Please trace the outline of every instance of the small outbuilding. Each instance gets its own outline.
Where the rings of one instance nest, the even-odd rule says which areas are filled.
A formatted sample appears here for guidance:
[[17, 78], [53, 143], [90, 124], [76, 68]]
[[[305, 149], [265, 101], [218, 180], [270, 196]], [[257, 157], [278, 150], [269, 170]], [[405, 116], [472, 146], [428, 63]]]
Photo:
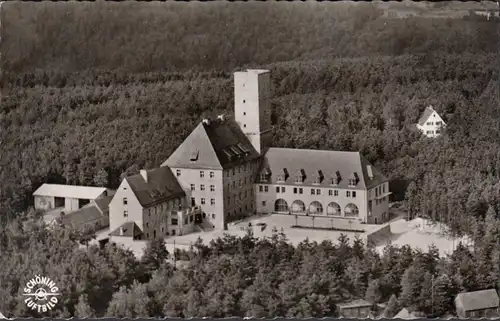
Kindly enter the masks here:
[[343, 303], [337, 305], [340, 317], [359, 318], [365, 318], [370, 316], [372, 310], [373, 304], [367, 301], [362, 299], [358, 299], [347, 303]]
[[102, 197], [108, 196], [110, 192], [107, 188], [101, 187], [80, 186], [72, 185], [48, 184], [43, 184], [33, 193], [34, 199], [34, 205], [35, 209], [44, 210], [49, 210], [59, 208], [64, 209], [65, 212], [70, 212], [78, 210], [92, 201], [94, 201]]
[[483, 317], [488, 318], [496, 318], [500, 316], [499, 311], [499, 302], [500, 300], [498, 294], [495, 289], [489, 289], [487, 290], [483, 290], [471, 292], [466, 292], [460, 293], [456, 296], [455, 301], [456, 312], [459, 318], [479, 318]]

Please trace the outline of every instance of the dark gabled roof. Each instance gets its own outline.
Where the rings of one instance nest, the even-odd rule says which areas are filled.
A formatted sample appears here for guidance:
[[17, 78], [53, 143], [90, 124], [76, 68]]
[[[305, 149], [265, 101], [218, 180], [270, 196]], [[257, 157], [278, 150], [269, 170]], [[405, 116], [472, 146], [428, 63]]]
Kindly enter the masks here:
[[486, 290], [482, 290], [478, 291], [470, 292], [459, 293], [456, 298], [456, 302], [460, 302], [465, 311], [470, 311], [486, 309], [499, 307], [499, 297], [495, 289], [490, 289]]
[[147, 207], [178, 197], [186, 196], [185, 194], [169, 167], [162, 167], [146, 171], [147, 175], [147, 183], [141, 174], [138, 174], [131, 176], [125, 178], [130, 186], [131, 189], [137, 198], [142, 207]]
[[97, 199], [93, 202], [101, 212], [102, 213], [105, 215], [109, 215], [109, 205], [112, 199], [113, 199], [113, 195], [109, 196], [107, 196]]
[[[268, 167], [272, 174], [270, 183], [277, 184], [277, 176], [282, 172], [283, 168], [287, 168], [288, 172], [296, 176], [300, 174], [303, 169], [305, 176], [302, 185], [313, 185], [314, 179], [317, 175], [320, 169], [324, 177], [319, 186], [331, 186], [331, 179], [337, 177], [336, 171], [340, 173], [341, 180], [337, 186], [341, 188], [349, 188], [349, 184], [348, 180], [356, 173], [359, 179], [356, 188], [364, 188], [369, 189], [389, 180], [382, 173], [373, 166], [358, 152], [332, 151], [279, 148], [270, 148], [264, 156], [263, 162], [260, 172], [263, 174]], [[281, 185], [296, 185], [295, 177], [291, 176]], [[367, 166], [371, 166], [373, 177], [369, 178]]]
[[372, 306], [372, 303], [362, 299], [358, 299], [347, 303], [343, 303], [336, 305], [340, 308], [344, 309], [349, 308], [368, 307]]
[[106, 218], [108, 226], [109, 224], [109, 216], [105, 215], [98, 207], [94, 202], [93, 202], [78, 210], [62, 216], [61, 219], [61, 223], [65, 226], [67, 226], [75, 229], [79, 229], [83, 228], [85, 224], [93, 223], [102, 219]]
[[419, 119], [418, 122], [419, 125], [421, 126], [425, 125], [426, 122], [432, 113], [435, 111], [432, 106], [427, 106], [429, 107], [426, 107], [423, 113]]
[[[139, 236], [143, 234], [141, 230], [137, 225], [135, 222], [126, 222], [110, 233], [108, 234], [111, 236], [136, 237]], [[121, 229], [123, 229], [123, 235], [119, 234]]]
[[201, 122], [162, 165], [174, 168], [215, 169], [226, 169], [249, 161], [258, 158], [259, 154], [234, 120], [228, 119], [218, 120], [212, 120], [207, 123]]

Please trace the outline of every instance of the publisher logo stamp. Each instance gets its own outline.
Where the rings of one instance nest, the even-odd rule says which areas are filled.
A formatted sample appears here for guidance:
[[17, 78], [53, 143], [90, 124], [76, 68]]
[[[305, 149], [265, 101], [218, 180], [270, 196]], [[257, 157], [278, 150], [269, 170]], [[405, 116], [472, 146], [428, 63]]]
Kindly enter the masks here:
[[23, 295], [27, 297], [24, 301], [29, 308], [38, 312], [46, 312], [50, 310], [55, 307], [58, 302], [57, 296], [60, 296], [59, 290], [54, 281], [47, 277], [42, 277], [37, 275], [28, 282], [23, 290], [24, 291]]

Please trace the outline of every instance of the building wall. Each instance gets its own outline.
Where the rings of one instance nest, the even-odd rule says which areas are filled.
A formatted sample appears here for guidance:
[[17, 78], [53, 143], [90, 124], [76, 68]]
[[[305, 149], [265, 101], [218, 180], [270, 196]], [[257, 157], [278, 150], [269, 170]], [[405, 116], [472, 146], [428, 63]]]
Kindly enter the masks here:
[[[417, 128], [421, 130], [426, 136], [431, 138], [439, 136], [440, 133], [437, 133], [437, 131], [444, 127], [444, 123], [441, 117], [435, 112], [433, 112], [429, 117], [426, 122], [423, 126], [417, 124]], [[441, 122], [441, 125], [436, 125], [436, 122]]]
[[[141, 230], [144, 231], [143, 220], [143, 208], [136, 197], [126, 179], [124, 179], [117, 190], [109, 205], [109, 217], [110, 233], [126, 222], [132, 221], [136, 223]], [[123, 216], [125, 211], [127, 211], [128, 215], [127, 217]], [[127, 205], [124, 204], [124, 198], [127, 198]]]
[[65, 198], [65, 212], [68, 213], [75, 211], [79, 209], [79, 199], [77, 198]]
[[[218, 229], [224, 229], [223, 183], [223, 170], [201, 169], [170, 168], [186, 194], [186, 201], [190, 206], [193, 198], [194, 198], [195, 204], [200, 206], [202, 211], [206, 213], [205, 221], [212, 225]], [[213, 193], [210, 189], [210, 185], [214, 185], [215, 190]], [[214, 199], [215, 204], [211, 205], [211, 199]], [[194, 185], [194, 191], [190, 188], [193, 183]], [[180, 170], [180, 176], [176, 175], [178, 170]], [[201, 185], [204, 185], [204, 190], [201, 189]], [[205, 204], [202, 204], [202, 197], [204, 200]], [[204, 173], [202, 178], [200, 172]], [[211, 177], [211, 173], [213, 173], [213, 177]]]
[[34, 196], [34, 207], [35, 209], [46, 210], [55, 208], [55, 198], [50, 196]]
[[348, 317], [354, 317], [354, 318], [358, 317], [362, 318], [368, 316], [371, 310], [371, 307], [354, 307], [352, 308], [344, 308], [340, 310], [340, 312], [341, 316]]
[[224, 215], [226, 223], [245, 216], [248, 216], [255, 212], [255, 197], [253, 185], [259, 165], [259, 161], [256, 160], [224, 171]]
[[389, 194], [390, 196], [389, 187], [389, 182], [384, 183], [379, 185], [374, 188], [370, 189], [367, 194], [368, 208], [368, 215], [367, 224], [378, 224], [387, 222], [389, 219]]
[[156, 204], [147, 208], [143, 208], [143, 218], [142, 216], [143, 224], [143, 231], [145, 239], [150, 239], [155, 237], [164, 237], [170, 235], [169, 222], [169, 213], [174, 210], [177, 211], [179, 207], [179, 205], [184, 206], [185, 204], [185, 198], [174, 198], [164, 202]]
[[[365, 190], [359, 189], [345, 189], [330, 187], [332, 188], [310, 185], [296, 185], [262, 184], [254, 184], [256, 196], [256, 209], [258, 213], [272, 213], [275, 209], [275, 203], [278, 199], [282, 199], [286, 201], [290, 210], [295, 200], [301, 200], [304, 204], [307, 210], [313, 201], [317, 201], [321, 203], [323, 208], [323, 215], [327, 215], [327, 207], [332, 201], [340, 205], [341, 213], [340, 217], [345, 217], [345, 209], [348, 204], [353, 204], [358, 207], [359, 213], [359, 217], [349, 217], [349, 219], [359, 219], [366, 222], [368, 216], [367, 209], [367, 194]], [[311, 195], [311, 189], [315, 189], [315, 195]], [[316, 189], [320, 189], [320, 195], [316, 195]], [[352, 197], [352, 191], [356, 191], [356, 197]], [[277, 194], [276, 187], [280, 187], [280, 192]], [[349, 191], [351, 195], [349, 198], [345, 192]], [[298, 193], [301, 187], [303, 190], [303, 194]], [[260, 192], [260, 186], [264, 188], [264, 192]], [[333, 191], [333, 195], [329, 196], [329, 190]], [[268, 192], [265, 192], [265, 186], [268, 186]], [[338, 191], [338, 195], [335, 196], [334, 190]], [[297, 193], [294, 193], [294, 188], [297, 188]], [[285, 192], [281, 191], [284, 186]]]

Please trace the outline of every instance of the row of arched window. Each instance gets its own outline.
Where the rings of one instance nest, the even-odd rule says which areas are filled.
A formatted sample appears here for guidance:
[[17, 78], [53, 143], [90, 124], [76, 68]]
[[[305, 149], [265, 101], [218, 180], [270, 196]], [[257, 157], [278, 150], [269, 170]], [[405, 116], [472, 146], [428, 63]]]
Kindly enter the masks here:
[[[327, 205], [326, 210], [326, 214], [323, 206], [320, 202], [316, 201], [311, 202], [307, 208], [302, 200], [295, 200], [291, 205], [291, 207], [289, 207], [287, 202], [283, 199], [279, 199], [275, 201], [274, 211], [280, 213], [303, 214], [323, 215], [342, 216], [342, 211], [340, 205], [335, 202], [331, 202]], [[359, 216], [359, 208], [355, 204], [349, 203], [344, 209], [344, 216], [349, 217], [354, 217]]]

